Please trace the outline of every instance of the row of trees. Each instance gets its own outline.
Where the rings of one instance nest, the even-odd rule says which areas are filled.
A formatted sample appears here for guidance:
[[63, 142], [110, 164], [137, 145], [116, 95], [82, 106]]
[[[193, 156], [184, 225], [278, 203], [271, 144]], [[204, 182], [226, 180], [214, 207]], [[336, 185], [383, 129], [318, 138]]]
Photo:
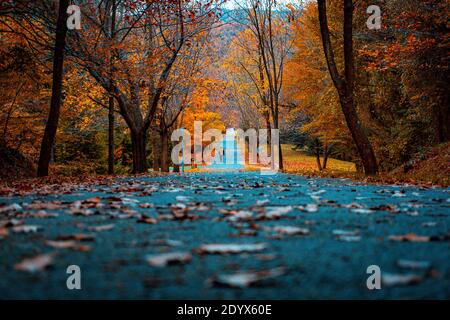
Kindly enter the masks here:
[[[258, 122], [281, 129], [285, 141], [307, 149], [318, 158], [318, 169], [325, 168], [330, 155], [354, 161], [359, 169], [369, 175], [391, 170], [431, 147], [449, 140], [450, 113], [448, 99], [448, 56], [445, 52], [449, 49], [446, 1], [436, 0], [378, 1], [326, 0], [298, 2], [286, 5], [276, 1], [248, 1], [242, 8], [236, 21], [243, 25], [231, 44], [230, 53], [223, 63], [224, 67], [232, 70], [227, 79], [229, 96], [241, 109], [241, 123], [249, 123], [257, 112]], [[381, 7], [382, 25], [380, 30], [369, 29], [367, 8], [375, 3]]]
[[[2, 34], [11, 33], [12, 37], [3, 46], [6, 50], [22, 48], [34, 62], [42, 63], [46, 56], [52, 56], [52, 66], [50, 106], [40, 149], [38, 176], [46, 176], [49, 172], [49, 164], [54, 154], [54, 143], [59, 124], [62, 101], [78, 108], [89, 100], [89, 105], [108, 110], [108, 172], [114, 173], [116, 114], [120, 115], [120, 119], [129, 129], [134, 173], [146, 172], [148, 168], [147, 138], [150, 130], [160, 136], [159, 149], [153, 147], [154, 166], [160, 166], [164, 172], [169, 170], [168, 148], [170, 131], [182, 124], [183, 114], [191, 105], [198, 108], [197, 97], [192, 94], [202, 85], [201, 70], [209, 43], [209, 35], [220, 14], [221, 1], [173, 0], [150, 1], [140, 0], [106, 0], [75, 3], [81, 8], [82, 23], [80, 30], [68, 30], [67, 25], [69, 0], [61, 0], [57, 2], [48, 0], [37, 4], [32, 1], [13, 1], [10, 6], [2, 6]], [[212, 116], [199, 114], [199, 118]], [[27, 78], [18, 73], [17, 77]]]
[[[175, 128], [190, 128], [195, 120], [203, 120], [205, 129], [233, 127], [280, 129], [285, 141], [306, 148], [318, 158], [318, 169], [326, 169], [328, 157], [333, 156], [355, 162], [360, 170], [370, 174], [393, 169], [429, 147], [450, 140], [450, 118], [448, 92], [448, 7], [445, 0], [412, 0], [376, 1], [382, 11], [382, 29], [370, 30], [365, 23], [369, 16], [366, 11], [373, 1], [330, 0], [306, 1], [245, 0], [236, 1], [232, 10], [221, 10], [224, 1], [204, 0], [132, 0], [54, 1], [7, 0], [0, 7], [0, 25], [1, 143], [33, 158], [39, 156], [39, 176], [48, 175], [49, 162], [56, 159], [75, 160], [87, 154], [106, 162], [109, 174], [131, 165], [135, 173], [146, 172], [151, 161], [155, 170], [169, 171], [170, 135]], [[70, 3], [80, 5], [82, 21], [80, 30], [67, 30], [67, 8]], [[284, 162], [280, 149], [281, 169]]]

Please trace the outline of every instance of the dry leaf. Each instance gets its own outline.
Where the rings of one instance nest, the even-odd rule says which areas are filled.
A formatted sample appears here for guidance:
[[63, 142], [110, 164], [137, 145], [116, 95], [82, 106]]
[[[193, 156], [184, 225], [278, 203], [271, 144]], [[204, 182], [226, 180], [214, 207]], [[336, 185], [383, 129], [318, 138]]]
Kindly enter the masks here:
[[347, 230], [342, 230], [336, 229], [338, 230], [333, 230], [333, 235], [340, 236], [356, 236], [360, 233], [359, 232], [358, 230], [353, 231]]
[[404, 235], [395, 235], [389, 236], [389, 240], [393, 241], [404, 242], [428, 242], [430, 241], [430, 237], [426, 236], [419, 236], [415, 234], [408, 234]]
[[242, 272], [231, 274], [219, 275], [210, 280], [214, 285], [219, 286], [225, 286], [235, 288], [246, 288], [253, 285], [266, 280], [281, 276], [285, 274], [285, 268], [281, 267], [275, 269], [253, 272]]
[[201, 245], [196, 251], [200, 254], [231, 254], [248, 253], [262, 251], [266, 249], [267, 245], [264, 243], [257, 243], [255, 244], [211, 244]]
[[57, 237], [57, 240], [66, 241], [74, 240], [75, 241], [95, 241], [95, 237], [94, 235], [86, 234], [74, 234], [72, 235], [65, 235]]
[[337, 238], [339, 241], [348, 242], [357, 242], [361, 241], [361, 237], [359, 236], [355, 236], [339, 235], [341, 236], [337, 236]]
[[46, 245], [56, 249], [73, 249], [71, 250], [86, 252], [91, 250], [91, 247], [87, 245], [81, 245], [77, 243], [78, 242], [72, 240], [60, 241], [53, 241], [49, 240], [45, 242]]
[[310, 233], [309, 229], [305, 228], [301, 228], [293, 226], [276, 226], [270, 229], [273, 230], [273, 231], [281, 234], [290, 235], [307, 235]]
[[0, 228], [0, 240], [2, 239], [6, 239], [4, 238], [8, 237], [9, 233], [7, 229], [5, 228]]
[[155, 219], [150, 217], [144, 216], [146, 215], [141, 215], [141, 216], [137, 221], [138, 223], [149, 224], [156, 224], [159, 222]]
[[55, 253], [50, 253], [52, 254], [43, 254], [32, 258], [28, 258], [15, 265], [15, 269], [21, 271], [32, 273], [40, 272], [45, 270], [48, 267], [53, 264], [53, 260], [55, 255]]
[[15, 203], [9, 205], [7, 205], [0, 207], [0, 214], [12, 212], [18, 211], [22, 210], [22, 207], [19, 205]]
[[61, 203], [59, 202], [52, 202], [44, 203], [40, 202], [36, 202], [31, 204], [26, 207], [29, 210], [57, 210], [61, 208]]
[[32, 225], [20, 225], [18, 226], [14, 226], [11, 230], [15, 233], [35, 233], [42, 229], [40, 226]]
[[414, 274], [397, 274], [383, 273], [381, 278], [383, 286], [384, 285], [390, 287], [390, 286], [407, 285], [417, 284], [424, 280], [421, 276]]
[[428, 269], [431, 267], [431, 263], [427, 261], [422, 261], [402, 260], [398, 260], [397, 263], [398, 267], [408, 269]]
[[169, 253], [154, 255], [148, 255], [146, 258], [147, 262], [152, 266], [157, 267], [164, 267], [168, 265], [180, 264], [184, 264], [190, 262], [192, 258], [192, 257], [191, 253], [187, 252], [172, 252], [174, 253]]
[[359, 208], [358, 209], [354, 209], [350, 210], [354, 213], [361, 214], [370, 214], [374, 212], [373, 210], [367, 209]]
[[89, 227], [88, 230], [98, 232], [108, 231], [112, 230], [115, 226], [115, 224], [106, 224], [108, 225], [104, 225]]

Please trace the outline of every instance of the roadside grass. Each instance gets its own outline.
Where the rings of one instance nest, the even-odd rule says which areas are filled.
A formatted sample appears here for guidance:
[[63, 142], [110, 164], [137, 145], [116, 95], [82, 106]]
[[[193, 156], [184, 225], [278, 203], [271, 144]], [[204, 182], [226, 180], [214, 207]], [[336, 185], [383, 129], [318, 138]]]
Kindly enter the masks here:
[[[306, 152], [294, 149], [294, 146], [290, 145], [282, 145], [284, 168], [287, 173], [304, 173], [311, 174], [309, 173], [319, 172], [315, 156], [308, 155]], [[331, 158], [329, 158], [328, 161], [327, 169], [322, 172], [335, 172], [352, 173], [356, 173], [356, 167], [354, 163], [339, 160]]]

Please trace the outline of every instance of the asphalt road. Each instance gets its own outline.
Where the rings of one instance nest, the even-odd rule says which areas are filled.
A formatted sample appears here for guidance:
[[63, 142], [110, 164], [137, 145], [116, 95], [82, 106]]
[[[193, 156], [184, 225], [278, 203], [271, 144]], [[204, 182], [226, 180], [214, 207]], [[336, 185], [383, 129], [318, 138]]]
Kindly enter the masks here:
[[[375, 186], [339, 179], [307, 178], [289, 175], [261, 176], [255, 173], [205, 173], [176, 176], [117, 179], [113, 184], [79, 185], [71, 193], [63, 189], [61, 195], [37, 191], [27, 195], [0, 197], [0, 299], [288, 299], [450, 299], [450, 252], [449, 247], [450, 189], [434, 188], [425, 189], [411, 186]], [[371, 265], [379, 266], [382, 277], [381, 290], [369, 290], [366, 285], [367, 269]], [[82, 290], [68, 290], [66, 268], [71, 265], [80, 266]]]

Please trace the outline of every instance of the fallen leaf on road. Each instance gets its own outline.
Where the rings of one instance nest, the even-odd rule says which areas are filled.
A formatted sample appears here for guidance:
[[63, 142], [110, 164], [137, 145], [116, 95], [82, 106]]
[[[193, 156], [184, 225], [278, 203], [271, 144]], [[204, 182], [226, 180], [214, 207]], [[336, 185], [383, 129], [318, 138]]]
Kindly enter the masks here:
[[61, 208], [61, 203], [59, 202], [52, 202], [44, 203], [40, 202], [36, 202], [26, 206], [27, 210], [57, 210]]
[[92, 210], [88, 209], [84, 209], [72, 208], [70, 211], [71, 214], [75, 216], [91, 216], [95, 214], [96, 213]]
[[257, 216], [258, 221], [259, 220], [274, 220], [278, 219], [287, 214], [293, 210], [293, 206], [287, 206], [283, 207], [267, 207], [265, 212]]
[[361, 214], [370, 214], [374, 212], [375, 211], [368, 209], [364, 209], [360, 208], [358, 209], [354, 209], [350, 210], [354, 213]]
[[10, 219], [6, 220], [0, 220], [0, 228], [7, 228], [22, 225], [24, 224], [24, 221], [16, 219]]
[[0, 228], [0, 240], [5, 239], [7, 236], [8, 238], [9, 233], [7, 229], [5, 228]]
[[48, 267], [53, 264], [53, 260], [55, 255], [55, 253], [50, 253], [52, 254], [43, 254], [32, 258], [28, 258], [15, 265], [15, 269], [21, 271], [32, 273], [40, 272], [45, 270]]
[[397, 274], [383, 273], [381, 279], [383, 285], [390, 287], [390, 286], [407, 285], [417, 284], [423, 281], [423, 279], [421, 276], [414, 274]]
[[32, 213], [27, 214], [27, 217], [38, 218], [44, 218], [42, 219], [49, 218], [55, 218], [59, 217], [59, 214], [55, 213], [48, 213], [44, 211], [38, 211], [40, 212]]
[[56, 240], [69, 241], [67, 240], [82, 241], [95, 241], [95, 237], [94, 235], [86, 234], [74, 234], [72, 235], [65, 235], [57, 237]]
[[246, 288], [266, 280], [281, 276], [285, 274], [285, 268], [280, 267], [275, 269], [253, 272], [241, 272], [233, 274], [218, 275], [210, 280], [211, 283], [216, 286], [223, 286], [235, 288]]
[[253, 212], [244, 210], [234, 211], [236, 210], [232, 210], [228, 212], [229, 218], [228, 216], [227, 220], [232, 221], [249, 221], [253, 219]]
[[15, 233], [35, 233], [42, 229], [40, 226], [32, 225], [20, 225], [18, 226], [14, 226], [11, 230]]
[[15, 203], [9, 205], [7, 205], [0, 207], [0, 214], [12, 212], [18, 211], [22, 210], [22, 207], [19, 205]]
[[256, 230], [241, 230], [240, 232], [234, 233], [229, 236], [237, 238], [244, 237], [250, 237], [257, 236], [257, 234], [258, 234]]
[[98, 232], [108, 231], [112, 230], [115, 226], [115, 224], [106, 224], [108, 225], [104, 225], [89, 227], [88, 230]]
[[395, 235], [389, 236], [389, 240], [393, 241], [404, 242], [428, 242], [430, 241], [430, 237], [426, 236], [419, 236], [415, 234], [408, 234], [404, 235]]
[[353, 202], [353, 203], [345, 205], [342, 205], [342, 207], [350, 209], [361, 209], [365, 208], [361, 205], [355, 202]]
[[337, 238], [339, 241], [348, 242], [357, 242], [361, 241], [361, 237], [359, 236], [344, 235], [341, 235], [337, 236]]
[[201, 245], [196, 251], [197, 253], [202, 254], [233, 254], [246, 253], [262, 251], [268, 247], [265, 243], [257, 243], [255, 244], [211, 244]]
[[101, 202], [103, 200], [99, 197], [93, 197], [82, 201], [83, 204], [97, 204]]
[[140, 203], [139, 206], [139, 208], [148, 208], [146, 209], [150, 208], [154, 208], [154, 205], [150, 203]]
[[72, 240], [60, 241], [53, 241], [49, 240], [44, 242], [46, 245], [56, 249], [73, 249], [71, 250], [86, 252], [91, 250], [91, 247], [87, 245], [81, 245], [77, 243], [78, 242]]
[[372, 207], [371, 210], [380, 211], [386, 211], [394, 213], [396, 213], [400, 210], [394, 205], [378, 205], [380, 206]]
[[154, 255], [148, 255], [146, 258], [147, 262], [152, 266], [157, 267], [164, 267], [168, 265], [183, 264], [187, 263], [191, 261], [192, 257], [191, 253], [187, 252], [172, 252], [174, 253], [169, 253]]
[[353, 230], [333, 230], [333, 235], [340, 236], [355, 236], [359, 235], [359, 231], [357, 230], [351, 231]]
[[431, 263], [427, 261], [422, 261], [402, 260], [398, 260], [397, 263], [398, 267], [408, 269], [428, 269], [431, 267]]
[[318, 211], [319, 209], [318, 205], [316, 204], [308, 204], [305, 206], [299, 206], [296, 208], [302, 211], [310, 213], [314, 213]]
[[264, 206], [270, 203], [270, 200], [266, 199], [264, 200], [257, 200], [256, 205], [257, 206]]
[[310, 233], [309, 229], [305, 228], [301, 228], [293, 226], [276, 226], [272, 228], [268, 228], [271, 230], [278, 233], [288, 235], [307, 235]]
[[140, 215], [142, 216], [137, 220], [138, 223], [147, 224], [156, 224], [159, 222], [155, 219], [144, 215]]
[[191, 201], [191, 198], [190, 197], [182, 196], [177, 196], [176, 199], [176, 201], [183, 202], [187, 202]]

